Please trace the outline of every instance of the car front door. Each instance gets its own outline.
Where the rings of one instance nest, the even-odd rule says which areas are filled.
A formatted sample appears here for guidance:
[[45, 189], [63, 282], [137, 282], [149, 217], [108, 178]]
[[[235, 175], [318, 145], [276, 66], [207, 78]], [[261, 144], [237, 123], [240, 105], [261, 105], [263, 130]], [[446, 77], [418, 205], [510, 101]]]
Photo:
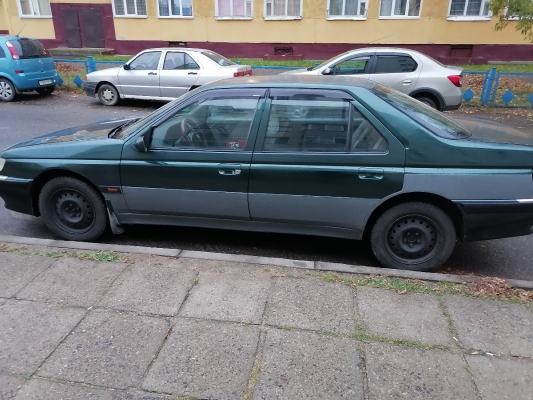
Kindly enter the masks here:
[[260, 115], [258, 111], [264, 102], [265, 89], [224, 89], [204, 92], [194, 97], [168, 114], [164, 119], [147, 128], [142, 134], [152, 138], [146, 152], [137, 150], [130, 143], [140, 138], [133, 137], [124, 147], [121, 163], [122, 190], [130, 212], [129, 223], [168, 223], [168, 218], [173, 218], [174, 223], [186, 223], [190, 217], [217, 219], [249, 220], [247, 194], [249, 174], [252, 151]]
[[326, 235], [329, 229], [334, 230], [334, 234], [357, 239], [361, 237], [366, 219], [373, 208], [385, 197], [400, 190], [403, 186], [405, 150], [401, 144], [374, 116], [361, 106], [348, 94], [339, 90], [303, 90], [275, 89], [270, 92], [252, 161], [249, 188], [249, 202], [251, 218], [255, 221], [283, 223], [289, 233], [294, 226], [298, 232], [305, 228]]
[[370, 75], [370, 79], [383, 85], [390, 87], [403, 93], [408, 94], [415, 88], [422, 68], [421, 62], [415, 59], [408, 54], [404, 53], [381, 53], [377, 52], [375, 65]]
[[118, 74], [119, 88], [123, 95], [129, 96], [148, 97], [161, 97], [159, 78], [159, 65], [162, 51], [149, 51], [140, 54], [134, 59], [128, 63], [126, 69], [124, 67], [120, 69]]
[[186, 93], [192, 87], [193, 87], [201, 74], [203, 69], [189, 54], [177, 51], [167, 51], [165, 57], [160, 74], [160, 79], [161, 97], [176, 98]]

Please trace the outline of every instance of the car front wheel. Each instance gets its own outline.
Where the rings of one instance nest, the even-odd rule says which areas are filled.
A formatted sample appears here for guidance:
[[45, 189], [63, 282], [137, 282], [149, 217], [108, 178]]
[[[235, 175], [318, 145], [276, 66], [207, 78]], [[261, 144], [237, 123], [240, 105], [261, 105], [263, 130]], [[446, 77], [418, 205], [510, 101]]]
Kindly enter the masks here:
[[447, 214], [439, 208], [427, 203], [417, 202], [410, 202], [395, 206], [386, 211], [378, 218], [371, 232], [371, 245], [373, 253], [382, 265], [389, 268], [420, 271], [434, 270], [440, 266], [449, 258], [455, 246], [456, 238], [456, 231], [453, 223]]
[[42, 218], [50, 230], [63, 239], [79, 241], [96, 241], [104, 232], [109, 224], [105, 205], [99, 194], [90, 186], [81, 180], [69, 177], [60, 177], [51, 180], [45, 184], [40, 193], [38, 202]]
[[9, 102], [14, 100], [16, 96], [16, 90], [14, 86], [9, 80], [0, 78], [0, 100], [3, 101]]
[[98, 98], [103, 105], [109, 106], [113, 106], [117, 104], [119, 100], [119, 94], [117, 90], [113, 85], [109, 84], [102, 84], [98, 89]]

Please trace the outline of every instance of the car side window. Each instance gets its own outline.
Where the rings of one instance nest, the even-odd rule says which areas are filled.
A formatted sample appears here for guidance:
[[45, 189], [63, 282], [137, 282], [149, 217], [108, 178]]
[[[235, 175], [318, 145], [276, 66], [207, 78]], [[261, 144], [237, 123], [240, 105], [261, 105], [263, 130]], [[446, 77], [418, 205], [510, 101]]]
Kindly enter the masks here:
[[150, 52], [147, 52], [140, 55], [131, 62], [129, 66], [131, 70], [157, 70], [159, 62], [161, 55], [161, 51], [154, 51]]
[[370, 56], [360, 56], [345, 60], [331, 67], [330, 68], [332, 75], [348, 75], [363, 74], [368, 73], [368, 71], [370, 60]]
[[5, 58], [5, 53], [2, 47], [0, 47], [0, 58]]
[[244, 151], [259, 100], [259, 95], [243, 95], [241, 96], [223, 96], [205, 97], [187, 105], [182, 108], [160, 125], [154, 128], [152, 136], [151, 148], [197, 149], [235, 151]]
[[348, 101], [344, 99], [319, 96], [292, 97], [281, 96], [272, 98], [268, 123], [262, 151], [267, 152], [384, 152], [388, 149], [387, 141], [371, 123]]
[[181, 70], [200, 69], [199, 65], [192, 59], [192, 57], [185, 53], [179, 52], [168, 52], [165, 57], [163, 68], [165, 70]]
[[401, 73], [412, 72], [416, 70], [418, 66], [414, 59], [409, 56], [395, 55], [378, 55], [377, 58], [375, 73]]

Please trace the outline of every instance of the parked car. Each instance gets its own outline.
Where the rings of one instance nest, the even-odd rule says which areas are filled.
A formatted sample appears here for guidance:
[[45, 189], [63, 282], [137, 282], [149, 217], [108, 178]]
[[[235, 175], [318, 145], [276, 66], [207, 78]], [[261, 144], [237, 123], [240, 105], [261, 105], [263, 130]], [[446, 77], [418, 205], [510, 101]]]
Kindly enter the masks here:
[[23, 92], [36, 90], [39, 94], [48, 95], [54, 91], [57, 80], [57, 72], [51, 55], [39, 41], [30, 38], [14, 36], [0, 36], [0, 101], [13, 101], [17, 95]]
[[427, 271], [444, 264], [458, 241], [473, 241], [530, 234], [533, 230], [533, 138], [511, 129], [475, 121], [471, 130], [433, 109], [394, 90], [372, 82], [343, 77], [297, 76], [265, 76], [224, 80], [202, 86], [140, 119], [108, 121], [60, 131], [13, 146], [0, 155], [0, 194], [8, 209], [41, 217], [52, 232], [66, 240], [97, 241], [109, 226], [115, 234], [130, 224], [175, 225], [328, 236], [356, 239], [369, 238], [374, 255], [386, 267]]
[[352, 76], [362, 79], [367, 79], [392, 88], [408, 95], [440, 111], [454, 110], [459, 108], [462, 103], [462, 68], [453, 66], [446, 66], [428, 56], [416, 51], [398, 48], [365, 48], [346, 52], [312, 68], [284, 72], [283, 74], [341, 76]]
[[125, 98], [169, 101], [181, 96], [187, 92], [207, 83], [224, 78], [249, 76], [253, 75], [251, 67], [246, 65], [239, 65], [228, 59], [212, 51], [208, 50], [189, 48], [185, 49], [177, 48], [157, 48], [142, 51], [121, 67], [105, 69], [87, 74], [84, 86], [87, 95], [93, 97], [97, 95], [102, 104], [110, 106], [116, 105], [119, 100]]

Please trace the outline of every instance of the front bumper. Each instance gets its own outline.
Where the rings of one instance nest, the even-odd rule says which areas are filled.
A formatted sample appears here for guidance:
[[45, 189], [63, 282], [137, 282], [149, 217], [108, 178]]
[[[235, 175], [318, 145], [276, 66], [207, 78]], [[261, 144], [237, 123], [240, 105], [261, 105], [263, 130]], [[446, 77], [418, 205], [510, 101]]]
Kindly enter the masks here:
[[456, 202], [461, 210], [464, 220], [464, 241], [474, 241], [494, 239], [528, 235], [533, 233], [533, 199], [527, 199], [525, 200], [504, 200], [482, 201], [458, 201]]
[[85, 82], [84, 84], [84, 88], [86, 95], [91, 97], [95, 97], [96, 91], [97, 82]]
[[32, 202], [31, 191], [33, 180], [27, 179], [22, 179], [3, 176], [0, 176], [0, 196], [4, 201], [7, 209], [26, 214], [35, 215]]

